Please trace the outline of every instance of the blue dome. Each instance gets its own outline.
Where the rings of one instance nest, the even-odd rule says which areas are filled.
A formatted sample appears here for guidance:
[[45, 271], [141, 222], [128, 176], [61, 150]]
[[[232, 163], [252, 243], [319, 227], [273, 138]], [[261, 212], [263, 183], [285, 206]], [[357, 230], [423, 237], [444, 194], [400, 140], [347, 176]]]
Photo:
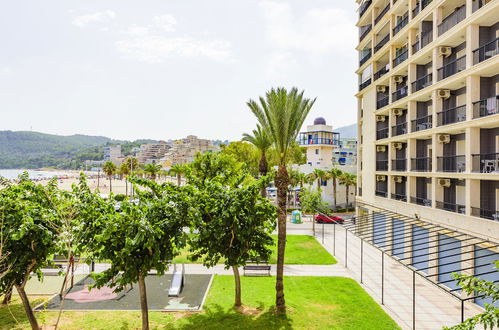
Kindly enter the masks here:
[[319, 117], [314, 120], [314, 125], [326, 125], [326, 121], [323, 117]]

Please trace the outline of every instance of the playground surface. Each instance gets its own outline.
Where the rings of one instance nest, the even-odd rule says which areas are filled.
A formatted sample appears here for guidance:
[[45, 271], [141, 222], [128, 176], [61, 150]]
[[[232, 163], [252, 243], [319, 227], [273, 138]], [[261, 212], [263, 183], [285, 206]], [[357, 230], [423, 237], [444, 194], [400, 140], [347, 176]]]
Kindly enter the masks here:
[[[150, 311], [196, 311], [201, 309], [205, 297], [211, 283], [212, 278], [212, 274], [186, 274], [184, 280], [184, 287], [178, 297], [169, 297], [168, 294], [172, 278], [172, 274], [166, 274], [161, 276], [151, 275], [146, 277], [146, 283], [148, 306]], [[88, 286], [94, 284], [93, 278], [85, 277], [73, 285], [73, 287], [67, 293], [63, 303], [63, 310], [68, 311], [140, 311], [140, 299], [138, 286], [128, 287], [118, 293], [114, 293], [112, 289], [108, 287], [96, 288], [89, 290]], [[59, 295], [55, 295], [47, 302], [34, 308], [37, 311], [58, 311], [61, 306], [61, 300]]]

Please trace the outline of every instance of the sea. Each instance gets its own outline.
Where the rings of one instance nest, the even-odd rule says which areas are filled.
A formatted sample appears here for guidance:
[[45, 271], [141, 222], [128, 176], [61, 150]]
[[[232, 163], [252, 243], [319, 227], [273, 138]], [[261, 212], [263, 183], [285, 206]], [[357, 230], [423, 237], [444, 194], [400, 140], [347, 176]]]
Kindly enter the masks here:
[[69, 172], [59, 171], [47, 171], [37, 170], [17, 169], [0, 169], [0, 177], [3, 177], [7, 179], [16, 179], [19, 175], [25, 171], [27, 171], [30, 178], [33, 179], [49, 179], [55, 176], [59, 177], [69, 175]]

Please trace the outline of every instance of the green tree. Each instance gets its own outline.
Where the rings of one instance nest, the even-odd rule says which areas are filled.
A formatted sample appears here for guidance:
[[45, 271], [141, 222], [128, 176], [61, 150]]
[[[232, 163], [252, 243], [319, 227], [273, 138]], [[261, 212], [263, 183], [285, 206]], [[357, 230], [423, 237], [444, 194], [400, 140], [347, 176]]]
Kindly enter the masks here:
[[259, 172], [259, 152], [257, 148], [253, 144], [243, 141], [234, 141], [226, 146], [222, 146], [222, 150], [221, 153], [224, 154], [231, 155], [236, 158], [236, 160], [245, 164], [246, 164], [248, 170], [252, 175], [256, 177]]
[[[262, 176], [266, 175], [268, 171], [268, 163], [266, 155], [267, 151], [271, 147], [272, 143], [267, 133], [262, 129], [260, 125], [257, 125], [257, 129], [253, 130], [252, 133], [254, 135], [246, 134], [248, 133], [243, 134], [243, 141], [246, 141], [254, 145], [258, 150], [260, 154], [259, 166], [259, 171]], [[266, 196], [266, 187], [262, 187], [261, 192], [261, 196], [265, 198]]]
[[322, 181], [324, 181], [328, 179], [328, 174], [326, 171], [321, 169], [315, 168], [312, 173], [309, 174], [309, 177], [311, 181], [315, 181], [316, 179], [317, 185], [317, 190], [319, 191], [321, 188]]
[[337, 184], [339, 179], [343, 176], [344, 172], [341, 170], [335, 167], [334, 167], [328, 171], [329, 177], [331, 180], [332, 178], [333, 186], [333, 197], [334, 209], [336, 212], [337, 208]]
[[152, 163], [148, 164], [147, 163], [144, 167], [144, 172], [148, 174], [151, 179], [155, 181], [156, 177], [161, 170], [161, 165]]
[[253, 100], [249, 100], [247, 104], [257, 119], [263, 130], [265, 130], [269, 136], [278, 155], [278, 169], [275, 179], [275, 184], [277, 188], [278, 220], [278, 248], [276, 286], [276, 306], [277, 312], [282, 313], [286, 312], [284, 293], [283, 270], [284, 272], [284, 259], [286, 240], [286, 224], [287, 216], [286, 209], [289, 180], [286, 164], [291, 146], [293, 145], [302, 126], [315, 101], [304, 98], [303, 92], [299, 92], [296, 88], [292, 88], [289, 92], [284, 88], [272, 88], [264, 97], [260, 97], [259, 103]]
[[214, 181], [226, 186], [233, 187], [237, 187], [242, 184], [248, 182], [251, 176], [245, 169], [245, 165], [231, 155], [210, 153], [198, 154], [195, 160], [189, 164], [187, 175], [188, 183], [198, 187], [202, 187], [209, 182]]
[[109, 161], [105, 163], [102, 169], [103, 169], [103, 171], [108, 177], [110, 184], [110, 192], [112, 192], [112, 176], [116, 173], [117, 169], [116, 165], [113, 163]]
[[346, 208], [348, 212], [349, 202], [349, 190], [350, 186], [355, 186], [356, 184], [356, 175], [350, 173], [344, 172], [343, 173], [339, 179], [340, 184], [345, 185], [346, 189]]
[[327, 213], [327, 204], [322, 199], [322, 189], [316, 190], [309, 188], [304, 188], [300, 196], [301, 206], [303, 211], [309, 213], [316, 213], [318, 212]]
[[177, 185], [180, 186], [181, 186], [181, 180], [183, 175], [186, 174], [186, 166], [181, 164], [175, 164], [171, 166], [172, 167], [168, 170], [168, 174], [177, 177]]

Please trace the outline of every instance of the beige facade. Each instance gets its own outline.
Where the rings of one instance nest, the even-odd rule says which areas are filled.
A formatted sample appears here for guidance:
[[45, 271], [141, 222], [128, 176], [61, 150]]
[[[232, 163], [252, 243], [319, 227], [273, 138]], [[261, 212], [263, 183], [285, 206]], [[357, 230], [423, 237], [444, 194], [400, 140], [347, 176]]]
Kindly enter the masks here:
[[206, 139], [199, 139], [197, 136], [190, 135], [185, 138], [174, 142], [171, 148], [164, 156], [160, 161], [163, 167], [170, 167], [177, 164], [186, 164], [192, 162], [195, 158], [198, 153], [213, 152], [218, 151], [218, 147], [214, 146], [210, 140]]
[[358, 45], [360, 64], [357, 74], [359, 78], [358, 107], [359, 142], [358, 155], [358, 201], [374, 205], [406, 215], [417, 215], [421, 218], [476, 235], [497, 240], [499, 236], [499, 60], [498, 52], [499, 1], [449, 0], [418, 1], [414, 0], [375, 0], [360, 2], [360, 41]]

